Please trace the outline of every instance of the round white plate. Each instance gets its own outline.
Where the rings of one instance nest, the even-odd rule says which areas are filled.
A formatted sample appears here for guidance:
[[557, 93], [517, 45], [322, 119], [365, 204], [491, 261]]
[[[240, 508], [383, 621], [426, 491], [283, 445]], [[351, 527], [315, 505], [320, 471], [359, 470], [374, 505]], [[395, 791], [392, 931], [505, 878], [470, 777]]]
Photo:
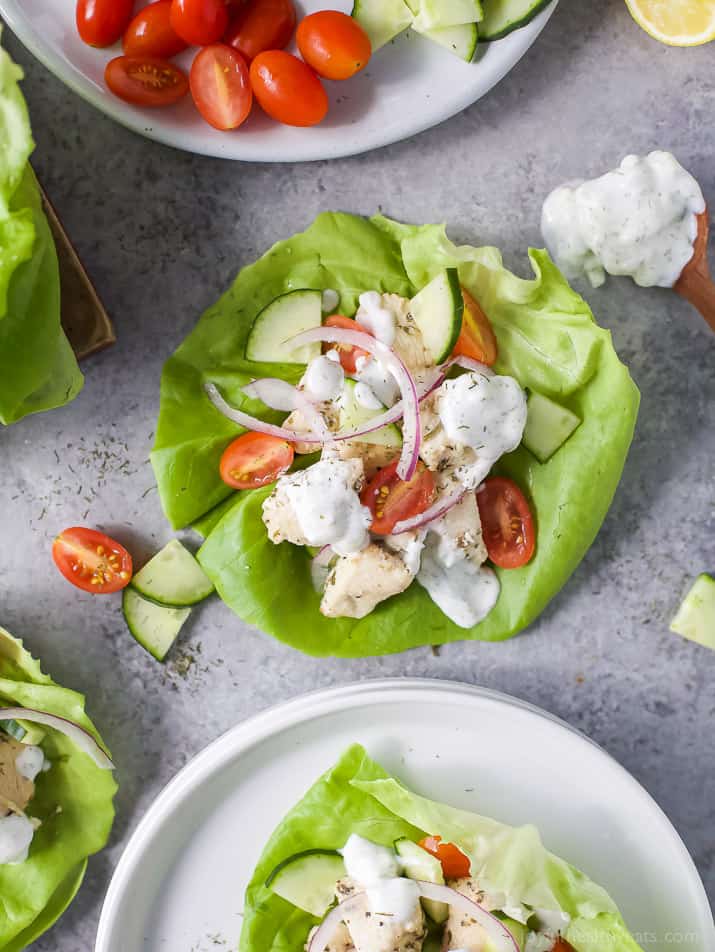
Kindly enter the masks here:
[[704, 889], [695, 867], [675, 829], [643, 788], [619, 765], [591, 741], [551, 715], [502, 694], [455, 683], [416, 679], [375, 681], [307, 695], [239, 724], [201, 753], [167, 786], [139, 825], [119, 863], [104, 903], [95, 952], [203, 952], [237, 948], [241, 924], [242, 896], [261, 851], [281, 818], [352, 742], [360, 742], [387, 769], [421, 794], [513, 824], [536, 823], [548, 847], [580, 868], [610, 891], [646, 952], [672, 952], [675, 944], [692, 952], [715, 950], [715, 928]]
[[[74, 22], [75, 0], [0, 0], [0, 14], [31, 52], [72, 89], [113, 118], [138, 133], [183, 150], [232, 159], [256, 161], [297, 161], [334, 158], [359, 153], [406, 138], [445, 120], [480, 98], [518, 62], [540, 33], [555, 8], [557, 0], [525, 28], [496, 43], [485, 45], [477, 63], [466, 64], [440, 47], [409, 32], [378, 52], [363, 74], [345, 83], [328, 83], [332, 109], [322, 125], [312, 129], [289, 128], [270, 121], [257, 110], [240, 130], [221, 134], [203, 122], [189, 100], [166, 110], [139, 110], [113, 97], [102, 82], [105, 64], [122, 50], [98, 51], [85, 46], [78, 37]], [[325, 0], [308, 0], [298, 4], [304, 14], [325, 8]], [[332, 1], [328, 6], [350, 12], [351, 0]], [[190, 64], [191, 54], [184, 54], [183, 65]]]

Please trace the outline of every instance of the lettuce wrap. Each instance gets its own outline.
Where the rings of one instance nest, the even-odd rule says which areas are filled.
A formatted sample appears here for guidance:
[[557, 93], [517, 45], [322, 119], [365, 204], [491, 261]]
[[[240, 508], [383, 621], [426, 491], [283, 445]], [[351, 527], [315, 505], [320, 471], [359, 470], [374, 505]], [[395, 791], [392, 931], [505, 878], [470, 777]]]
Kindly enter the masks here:
[[398, 780], [388, 775], [359, 745], [353, 745], [278, 825], [263, 852], [246, 891], [240, 952], [302, 952], [310, 930], [319, 920], [272, 892], [264, 883], [276, 866], [294, 854], [307, 850], [340, 850], [352, 833], [390, 848], [402, 836], [416, 842], [426, 835], [440, 836], [445, 843], [454, 843], [470, 859], [472, 879], [488, 894], [502, 894], [505, 906], [568, 914], [569, 920], [562, 933], [576, 952], [639, 952], [640, 948], [630, 934], [613, 900], [603, 889], [571, 865], [546, 850], [534, 826], [514, 828], [497, 821], [426, 799], [406, 789]]
[[[534, 278], [526, 281], [505, 270], [498, 250], [451, 244], [443, 226], [407, 226], [379, 216], [369, 220], [343, 213], [324, 213], [303, 233], [276, 245], [254, 264], [243, 269], [228, 292], [208, 311], [163, 368], [159, 419], [152, 460], [164, 511], [175, 529], [192, 524], [206, 537], [198, 558], [223, 600], [244, 620], [311, 655], [361, 656], [387, 654], [418, 646], [464, 639], [498, 640], [508, 638], [530, 624], [565, 583], [593, 541], [612, 501], [632, 438], [639, 401], [637, 389], [613, 348], [609, 332], [597, 326], [586, 303], [571, 289], [544, 251], [529, 251]], [[364, 619], [328, 619], [319, 613], [320, 598], [311, 585], [309, 553], [303, 548], [270, 542], [261, 517], [261, 505], [271, 489], [235, 493], [220, 480], [219, 461], [224, 448], [242, 430], [213, 409], [203, 390], [204, 382], [215, 381], [229, 403], [276, 423], [282, 418], [240, 391], [254, 377], [277, 375], [295, 384], [303, 368], [252, 362], [245, 359], [245, 341], [256, 315], [277, 296], [299, 288], [337, 289], [344, 314], [354, 314], [359, 294], [366, 290], [390, 291], [410, 298], [444, 267], [458, 267], [461, 282], [481, 304], [496, 331], [500, 354], [496, 369], [567, 406], [584, 421], [547, 464], [540, 464], [523, 446], [500, 461], [495, 470], [514, 479], [529, 496], [537, 521], [537, 551], [526, 568], [498, 572], [502, 595], [487, 619], [466, 632], [447, 618], [418, 584], [381, 604]]]
[[6, 51], [0, 48], [0, 382], [0, 423], [11, 424], [30, 414], [64, 405], [75, 397], [82, 387], [83, 378], [60, 322], [60, 280], [56, 249], [42, 206], [39, 187], [29, 164], [29, 157], [34, 148], [27, 109], [19, 87], [23, 72], [11, 60]]
[[[88, 857], [103, 848], [107, 841], [114, 818], [113, 797], [117, 788], [111, 772], [100, 768], [65, 735], [50, 728], [43, 728], [42, 748], [51, 765], [49, 771], [37, 777], [35, 795], [28, 806], [28, 815], [40, 819], [42, 824], [36, 832], [27, 859], [19, 864], [0, 864], [0, 952], [19, 952], [47, 930], [61, 915], [73, 899], [83, 879]], [[24, 648], [21, 643], [0, 627], [0, 706], [30, 708], [63, 717], [79, 725], [101, 742], [99, 735], [84, 710], [84, 698], [75, 692], [58, 686], [42, 671], [39, 664]]]

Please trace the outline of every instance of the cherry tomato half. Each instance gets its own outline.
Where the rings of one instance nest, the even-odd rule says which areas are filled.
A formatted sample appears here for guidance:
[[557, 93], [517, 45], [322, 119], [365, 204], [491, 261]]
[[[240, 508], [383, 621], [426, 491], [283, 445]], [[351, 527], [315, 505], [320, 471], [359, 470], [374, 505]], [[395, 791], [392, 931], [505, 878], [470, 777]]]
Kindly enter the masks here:
[[297, 35], [297, 43], [304, 60], [322, 77], [332, 80], [346, 80], [364, 68], [370, 59], [372, 50], [370, 40], [366, 32], [350, 15], [334, 10], [324, 10], [305, 17], [298, 26]]
[[221, 40], [229, 23], [229, 14], [225, 0], [172, 0], [170, 15], [171, 26], [177, 35], [181, 37], [187, 44], [197, 46], [209, 45]]
[[[324, 353], [334, 349], [338, 352], [341, 364], [345, 372], [351, 375], [357, 372], [356, 362], [360, 358], [369, 356], [368, 352], [361, 348], [345, 344], [326, 343], [323, 347]], [[327, 318], [325, 326], [369, 333], [366, 329], [352, 319], [340, 314], [334, 314]]]
[[168, 106], [178, 101], [188, 92], [189, 86], [188, 79], [183, 71], [168, 61], [153, 57], [134, 57], [122, 56], [111, 60], [107, 65], [105, 72], [105, 80], [111, 92], [125, 101], [135, 105], [153, 107]]
[[125, 31], [123, 39], [123, 51], [126, 56], [150, 56], [165, 59], [171, 59], [187, 48], [187, 44], [176, 33], [170, 24], [170, 15], [172, 0], [155, 0], [136, 14]]
[[133, 10], [133, 0], [78, 0], [76, 11], [76, 24], [80, 37], [86, 44], [100, 48], [111, 46], [120, 39], [131, 19]]
[[294, 457], [294, 451], [291, 444], [274, 436], [249, 431], [235, 439], [223, 453], [220, 464], [220, 474], [223, 481], [232, 488], [240, 490], [257, 488], [272, 483], [291, 467]]
[[521, 490], [512, 480], [504, 477], [493, 477], [486, 480], [483, 486], [477, 493], [477, 500], [482, 526], [483, 537], [489, 557], [494, 564], [505, 569], [513, 569], [522, 567], [530, 561], [534, 553], [536, 541], [534, 522], [529, 504]]
[[240, 52], [220, 42], [203, 48], [194, 59], [190, 73], [190, 87], [193, 99], [203, 118], [212, 126], [223, 131], [236, 129], [244, 122], [250, 113], [253, 99], [248, 67]]
[[294, 3], [290, 0], [254, 0], [241, 9], [231, 22], [223, 40], [237, 49], [249, 62], [263, 51], [282, 49], [288, 45], [296, 25], [296, 15]]
[[467, 856], [455, 845], [451, 843], [443, 843], [440, 836], [428, 836], [419, 841], [419, 846], [437, 858], [441, 863], [445, 879], [454, 879], [468, 877], [470, 873], [470, 862]]
[[461, 331], [453, 352], [454, 354], [468, 357], [490, 366], [495, 363], [498, 355], [498, 347], [496, 338], [490, 322], [488, 318], [478, 303], [469, 292], [462, 288], [464, 303], [463, 319]]
[[260, 53], [253, 59], [250, 69], [251, 82], [255, 96], [266, 113], [274, 119], [288, 125], [304, 127], [316, 125], [324, 118], [328, 110], [328, 97], [322, 84], [314, 72], [298, 58], [281, 50], [273, 50]]
[[373, 517], [371, 532], [380, 535], [390, 535], [397, 523], [425, 511], [432, 503], [435, 493], [434, 475], [420, 462], [412, 479], [406, 482], [400, 479], [396, 472], [399, 460], [395, 461], [377, 472], [362, 491], [361, 502], [370, 509]]
[[122, 545], [103, 533], [92, 529], [81, 527], [72, 527], [61, 532], [54, 541], [52, 549], [52, 557], [61, 574], [71, 583], [82, 590], [96, 594], [106, 594], [118, 591], [127, 586], [132, 576], [132, 559], [129, 553]]
[[551, 952], [575, 952], [575, 951], [572, 945], [566, 941], [563, 937], [559, 936], [556, 940]]

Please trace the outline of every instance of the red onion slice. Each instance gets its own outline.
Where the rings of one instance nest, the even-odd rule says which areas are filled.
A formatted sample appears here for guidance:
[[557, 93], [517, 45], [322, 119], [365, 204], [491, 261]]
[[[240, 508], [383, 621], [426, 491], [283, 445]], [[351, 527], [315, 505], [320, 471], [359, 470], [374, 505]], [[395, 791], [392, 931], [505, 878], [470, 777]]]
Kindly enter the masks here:
[[[343, 328], [322, 326], [302, 332], [286, 341], [298, 347], [304, 344], [322, 342], [344, 344], [360, 348], [375, 357], [396, 380], [400, 388], [403, 405], [403, 446], [396, 473], [403, 481], [409, 481], [415, 473], [419, 456], [421, 436], [419, 401], [416, 385], [414, 380], [402, 361], [384, 344], [365, 332]], [[348, 438], [341, 434], [341, 439]]]
[[303, 390], [278, 378], [264, 378], [256, 380], [242, 388], [244, 393], [251, 398], [257, 398], [272, 409], [290, 412], [296, 410], [302, 414], [312, 433], [320, 437], [321, 442], [328, 442], [333, 439], [322, 415], [319, 410]]
[[324, 952], [328, 946], [343, 918], [359, 905], [365, 894], [360, 892], [355, 894], [330, 910], [315, 931], [309, 941], [306, 952]]
[[313, 432], [300, 432], [268, 423], [241, 411], [229, 405], [219, 391], [215, 384], [209, 382], [204, 385], [205, 392], [213, 405], [222, 415], [246, 429], [266, 434], [291, 442], [297, 441], [319, 445], [326, 441]]
[[462, 500], [467, 490], [461, 489], [456, 492], [448, 495], [439, 497], [429, 508], [414, 516], [396, 523], [391, 533], [396, 535], [417, 529], [434, 521], [444, 515]]
[[37, 710], [16, 707], [12, 708], [0, 708], [0, 721], [11, 720], [21, 720], [40, 724], [55, 729], [66, 736], [75, 743], [77, 747], [90, 756], [97, 766], [103, 769], [113, 770], [115, 766], [107, 754], [88, 731], [75, 723], [65, 718]]

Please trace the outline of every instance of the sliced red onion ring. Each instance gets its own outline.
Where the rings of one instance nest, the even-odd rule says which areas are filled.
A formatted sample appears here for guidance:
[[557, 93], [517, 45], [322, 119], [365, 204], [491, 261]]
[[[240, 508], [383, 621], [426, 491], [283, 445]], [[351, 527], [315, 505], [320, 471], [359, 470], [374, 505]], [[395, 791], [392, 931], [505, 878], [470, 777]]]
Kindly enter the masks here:
[[462, 488], [457, 492], [439, 497], [429, 508], [414, 516], [396, 523], [391, 533], [396, 535], [417, 529], [440, 518], [461, 501], [467, 491]]
[[315, 592], [321, 593], [324, 590], [326, 581], [330, 571], [329, 564], [333, 557], [334, 553], [331, 545], [325, 545], [316, 555], [311, 562], [311, 578]]
[[77, 747], [90, 756], [98, 767], [103, 769], [114, 770], [114, 765], [110, 758], [90, 733], [80, 726], [66, 718], [32, 709], [15, 707], [13, 708], [0, 708], [0, 721], [11, 720], [21, 720], [44, 725], [59, 731], [73, 741]]
[[307, 952], [325, 952], [343, 918], [359, 905], [365, 894], [360, 892], [355, 894], [330, 910], [312, 935], [307, 947]]
[[297, 441], [319, 445], [326, 441], [313, 432], [301, 432], [268, 423], [243, 412], [229, 405], [220, 393], [215, 384], [209, 382], [204, 385], [205, 392], [213, 405], [222, 415], [248, 430], [264, 433], [291, 442]]
[[257, 398], [272, 409], [289, 412], [296, 410], [302, 414], [312, 433], [320, 437], [322, 442], [332, 441], [332, 436], [320, 412], [304, 391], [278, 378], [264, 378], [255, 380], [241, 389], [249, 398]]
[[299, 347], [303, 344], [322, 342], [345, 344], [363, 349], [377, 359], [396, 380], [400, 388], [403, 404], [403, 446], [396, 473], [403, 481], [409, 481], [415, 473], [419, 456], [421, 437], [419, 402], [417, 390], [414, 380], [402, 361], [388, 347], [365, 332], [335, 327], [322, 326], [307, 330], [291, 338], [287, 342]]

